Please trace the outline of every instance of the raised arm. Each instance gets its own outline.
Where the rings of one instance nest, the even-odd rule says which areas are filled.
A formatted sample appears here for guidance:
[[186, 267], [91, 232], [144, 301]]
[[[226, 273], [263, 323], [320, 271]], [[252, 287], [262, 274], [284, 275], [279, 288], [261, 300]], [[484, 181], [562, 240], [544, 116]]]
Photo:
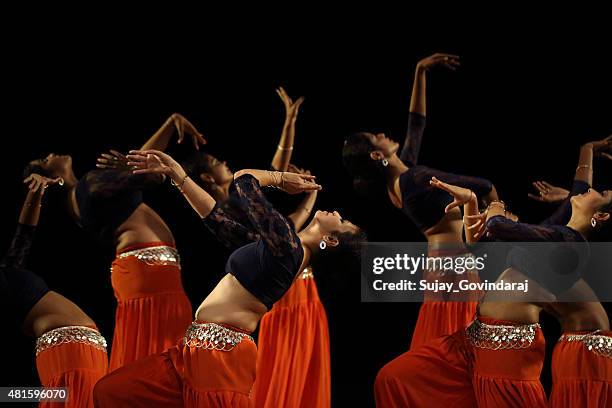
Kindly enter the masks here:
[[412, 166], [417, 164], [418, 157], [425, 127], [426, 107], [426, 80], [427, 72], [432, 68], [436, 66], [443, 66], [454, 71], [460, 65], [459, 61], [459, 57], [454, 55], [437, 53], [418, 62], [415, 73], [411, 97], [408, 121], [408, 128], [406, 138], [400, 154], [400, 158], [407, 166]]
[[163, 124], [149, 139], [139, 150], [155, 150], [164, 151], [167, 147], [174, 132], [176, 129], [178, 136], [178, 144], [182, 143], [185, 133], [191, 136], [195, 150], [198, 150], [200, 145], [206, 144], [206, 142], [201, 133], [185, 117], [178, 113], [174, 113]]
[[2, 265], [20, 268], [24, 268], [32, 244], [35, 228], [38, 224], [43, 196], [48, 186], [59, 183], [60, 179], [50, 179], [37, 174], [32, 174], [23, 181], [28, 185], [28, 191], [20, 213], [18, 224], [10, 246], [7, 252], [1, 262]]
[[441, 189], [452, 195], [455, 200], [445, 208], [445, 212], [449, 212], [453, 208], [462, 205], [463, 207], [464, 221], [464, 229], [466, 242], [471, 243], [478, 241], [478, 230], [476, 229], [478, 222], [474, 217], [479, 214], [478, 207], [478, 201], [475, 193], [469, 189], [449, 184], [442, 181], [433, 176], [430, 182], [430, 184], [434, 187]]
[[281, 171], [287, 171], [292, 156], [294, 143], [296, 122], [300, 107], [304, 100], [304, 97], [300, 97], [294, 102], [282, 87], [279, 87], [276, 91], [283, 102], [285, 109], [285, 119], [279, 143], [272, 160], [271, 166], [274, 170]]
[[592, 185], [594, 169], [593, 166], [593, 159], [594, 155], [610, 158], [608, 152], [612, 147], [612, 135], [602, 140], [587, 143], [580, 148], [578, 164], [576, 168], [572, 189], [567, 197], [552, 215], [541, 223], [543, 225], [565, 225], [571, 219], [571, 197], [587, 192]]

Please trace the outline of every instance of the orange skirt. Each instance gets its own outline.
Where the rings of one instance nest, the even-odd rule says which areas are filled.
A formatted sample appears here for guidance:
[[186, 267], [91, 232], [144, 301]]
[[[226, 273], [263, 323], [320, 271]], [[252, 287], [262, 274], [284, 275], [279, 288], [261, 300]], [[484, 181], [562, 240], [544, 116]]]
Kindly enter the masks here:
[[160, 252], [166, 249], [173, 250], [169, 245], [158, 243], [147, 243], [127, 248], [119, 254], [112, 264], [111, 280], [117, 302], [114, 333], [111, 347], [110, 364], [111, 371], [144, 357], [162, 352], [175, 345], [192, 320], [192, 306], [183, 289], [178, 254], [174, 251], [175, 260], [171, 252]]
[[[480, 293], [459, 294], [461, 295], [426, 292], [424, 296], [424, 301], [420, 308], [418, 318], [413, 333], [409, 350], [415, 350], [441, 336], [454, 333], [466, 327], [473, 321], [476, 314]], [[436, 271], [425, 271], [422, 278], [428, 282], [440, 281], [438, 282], [453, 283], [456, 288], [461, 280], [467, 280], [471, 283], [480, 281], [478, 275], [475, 271], [467, 271], [461, 275], [454, 272]], [[429, 249], [428, 257], [448, 257], [465, 256], [464, 251], [460, 249]]]
[[[423, 406], [482, 407], [546, 407], [546, 396], [539, 380], [544, 358], [544, 338], [539, 328], [535, 331], [532, 341], [524, 348], [505, 348], [494, 345], [490, 347], [472, 341], [464, 329], [450, 335], [440, 337], [417, 349], [403, 354], [382, 368], [378, 374], [375, 384], [375, 395], [377, 407], [419, 407]], [[479, 322], [493, 326], [516, 326], [516, 323], [501, 321], [479, 316]]]
[[[94, 389], [95, 407], [120, 407], [228, 407], [245, 408], [253, 406], [250, 394], [255, 377], [255, 371], [257, 348], [251, 338], [243, 332], [229, 325], [195, 322], [187, 331], [185, 338], [176, 346], [162, 353], [145, 358], [116, 370], [100, 380]], [[224, 351], [219, 349], [220, 344], [226, 344]], [[219, 340], [218, 345], [212, 338]]]
[[72, 407], [76, 408], [93, 407], [93, 389], [98, 380], [108, 372], [108, 357], [106, 351], [106, 344], [103, 338], [96, 329], [82, 326], [69, 326], [52, 330], [39, 337], [36, 347], [37, 351], [36, 364], [41, 383], [45, 387], [67, 387], [67, 402], [40, 402], [40, 407]]
[[[584, 407], [591, 408], [612, 406], [612, 356], [609, 352], [612, 348], [612, 331], [599, 331], [593, 336], [585, 336], [588, 332], [566, 332], [554, 348], [552, 366], [553, 384], [550, 401], [550, 406], [555, 408]], [[599, 349], [593, 345], [607, 346], [607, 352], [594, 352]]]
[[329, 332], [326, 313], [320, 301], [316, 285], [311, 273], [306, 270], [302, 277], [297, 279], [288, 291], [261, 320], [258, 342], [257, 373], [253, 396], [257, 408], [295, 407], [331, 407]]

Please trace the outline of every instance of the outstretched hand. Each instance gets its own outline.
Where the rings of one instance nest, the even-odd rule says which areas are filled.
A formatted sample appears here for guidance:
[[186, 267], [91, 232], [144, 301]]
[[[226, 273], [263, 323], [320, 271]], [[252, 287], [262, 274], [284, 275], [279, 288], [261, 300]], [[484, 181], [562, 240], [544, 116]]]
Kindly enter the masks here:
[[51, 185], [60, 184], [58, 185], [63, 185], [63, 180], [61, 177], [55, 178], [49, 178], [36, 173], [32, 173], [27, 177], [23, 181], [23, 183], [28, 185], [29, 191], [33, 193], [43, 194], [46, 189]]
[[133, 174], [165, 174], [175, 181], [184, 177], [186, 174], [179, 163], [174, 160], [171, 156], [158, 150], [131, 150], [127, 156], [128, 161], [127, 165], [134, 167]]
[[102, 169], [133, 170], [128, 164], [128, 160], [126, 156], [118, 151], [111, 149], [110, 148], [109, 153], [101, 153], [97, 160], [96, 167]]
[[445, 211], [446, 213], [450, 212], [453, 208], [466, 204], [473, 197], [475, 197], [475, 195], [471, 190], [461, 187], [453, 185], [440, 181], [436, 177], [432, 177], [429, 184], [436, 188], [446, 191], [452, 195], [454, 199], [453, 202], [446, 206]]
[[296, 194], [306, 192], [319, 191], [323, 187], [315, 182], [316, 176], [308, 174], [302, 174], [291, 172], [283, 172], [281, 175], [281, 181], [278, 187], [282, 190], [290, 194]]
[[279, 87], [276, 91], [283, 103], [285, 107], [286, 116], [287, 118], [296, 119], [299, 112], [299, 109], [304, 100], [303, 96], [299, 97], [295, 102], [287, 93], [283, 87]]
[[570, 193], [569, 191], [560, 187], [555, 186], [547, 182], [542, 180], [543, 181], [536, 181], [532, 183], [533, 187], [538, 191], [539, 195], [529, 193], [528, 197], [536, 201], [552, 203], [562, 201], [568, 197]]
[[460, 57], [456, 55], [443, 53], [437, 53], [423, 59], [418, 62], [417, 67], [421, 69], [426, 71], [434, 67], [441, 66], [454, 71], [460, 66]]
[[177, 113], [176, 113], [171, 116], [171, 119], [176, 130], [178, 135], [177, 143], [181, 144], [184, 139], [185, 133], [191, 137], [195, 149], [199, 150], [200, 145], [206, 144], [207, 142], [201, 133], [197, 130], [195, 126], [182, 115]]

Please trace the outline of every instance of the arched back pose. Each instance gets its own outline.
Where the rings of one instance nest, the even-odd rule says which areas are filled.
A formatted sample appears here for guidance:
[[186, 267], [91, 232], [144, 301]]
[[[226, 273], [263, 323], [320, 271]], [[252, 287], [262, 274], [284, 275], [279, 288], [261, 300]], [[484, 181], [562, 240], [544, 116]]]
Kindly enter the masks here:
[[[533, 267], [538, 263], [521, 261], [517, 256], [520, 252], [511, 252], [509, 257], [510, 267], [501, 273], [498, 280], [520, 282], [529, 279], [529, 293], [513, 292], [511, 301], [506, 301], [488, 292], [480, 305], [478, 318], [464, 330], [440, 338], [428, 345], [402, 355], [382, 368], [374, 385], [378, 406], [418, 406], [426, 401], [440, 405], [498, 407], [547, 407], [546, 396], [539, 380], [545, 354], [544, 339], [538, 322], [540, 312], [569, 288], [575, 289], [583, 285], [575, 275], [559, 276], [554, 279], [543, 279]], [[513, 242], [583, 242], [592, 235], [592, 219], [601, 224], [608, 223], [612, 206], [612, 191], [601, 194], [590, 188], [593, 152], [608, 147], [606, 140], [587, 144], [582, 147], [572, 192], [555, 213], [540, 225], [532, 225], [518, 222], [507, 216], [504, 203], [499, 201], [492, 202], [484, 214], [467, 217], [484, 221], [473, 225], [483, 227], [478, 236], [485, 234], [491, 239]], [[472, 191], [434, 180], [434, 185], [453, 194], [457, 203], [465, 203], [473, 197]], [[575, 377], [566, 390], [570, 394], [576, 395], [577, 382]], [[571, 403], [587, 404], [582, 394]], [[598, 324], [606, 326], [600, 313], [596, 313]], [[426, 376], [435, 368], [441, 375]], [[540, 301], [534, 301], [533, 293], [538, 291]], [[575, 356], [571, 356], [567, 364], [575, 363]], [[598, 395], [589, 395], [589, 400], [593, 397], [599, 402]]]
[[[218, 238], [240, 247], [229, 257], [226, 267], [226, 274], [198, 308], [195, 321], [187, 331], [183, 340], [174, 348], [116, 371], [100, 381], [95, 390], [97, 406], [150, 406], [154, 404], [169, 406], [250, 406], [249, 394], [255, 378], [256, 347], [249, 333], [255, 329], [260, 319], [287, 290], [303, 266], [320, 257], [354, 257], [362, 237], [361, 229], [341, 218], [339, 214], [318, 211], [309, 225], [297, 234], [286, 220], [270, 205], [261, 191], [260, 185], [276, 186], [289, 194], [320, 189], [313, 176], [256, 170], [243, 170], [235, 174], [236, 191], [253, 228], [245, 226], [230, 218], [209, 194], [192, 181], [178, 163], [161, 151], [133, 151], [131, 157], [138, 173], [163, 173], [171, 178], [195, 210]], [[154, 377], [147, 377], [144, 373], [155, 373]], [[325, 243], [326, 249], [320, 250], [321, 243]]]
[[[27, 259], [38, 222], [44, 193], [48, 186], [58, 183], [59, 179], [52, 180], [33, 173], [24, 181], [28, 183], [29, 190], [20, 214], [18, 226], [10, 247], [0, 266], [0, 305], [11, 317], [12, 323], [21, 328], [27, 335], [36, 337], [36, 365], [41, 384], [45, 387], [67, 387], [68, 400], [62, 406], [78, 408], [93, 407], [93, 388], [96, 382], [108, 372], [108, 357], [106, 351], [106, 342], [99, 332], [93, 320], [75, 304], [58, 293], [50, 290], [42, 278], [25, 268]], [[41, 401], [40, 407], [56, 406], [57, 403]]]
[[[426, 76], [429, 69], [438, 66], [446, 67], [454, 70], [459, 64], [459, 57], [447, 54], [435, 54], [420, 61], [417, 65], [411, 99], [407, 135], [401, 152], [398, 157], [399, 144], [388, 138], [383, 134], [357, 133], [348, 137], [343, 148], [343, 159], [346, 167], [353, 176], [355, 187], [359, 190], [385, 190], [393, 205], [404, 212], [423, 233], [430, 244], [430, 256], [440, 255], [440, 244], [452, 243], [461, 249], [463, 242], [462, 234], [463, 226], [460, 208], [445, 213], [445, 209], [452, 201], [451, 195], [444, 191], [432, 187], [429, 182], [433, 176], [449, 183], [471, 189], [485, 203], [498, 198], [495, 189], [489, 181], [481, 178], [463, 176], [447, 173], [417, 164], [422, 137], [425, 126], [426, 104]], [[452, 333], [470, 322], [474, 315], [477, 298], [472, 302], [453, 302], [441, 300], [431, 294], [426, 294], [413, 334], [411, 344], [412, 349], [443, 334]], [[454, 278], [435, 272], [423, 278], [443, 280]], [[459, 250], [458, 255], [467, 251]], [[477, 276], [471, 278], [477, 280]]]
[[[71, 157], [51, 154], [45, 158], [31, 162], [26, 172], [40, 172], [51, 177], [59, 177], [63, 179], [69, 211], [84, 229], [103, 243], [113, 245], [117, 254], [111, 269], [111, 280], [117, 302], [115, 326], [111, 350], [110, 369], [113, 370], [127, 363], [164, 350], [174, 344], [191, 321], [192, 309], [181, 282], [180, 261], [171, 230], [157, 212], [143, 202], [143, 189], [158, 185], [163, 181], [163, 175], [133, 175], [121, 153], [113, 152], [98, 161], [98, 169], [87, 172], [81, 179], [77, 179], [73, 171]], [[191, 124], [180, 115], [174, 114], [164, 124], [142, 147], [149, 148], [165, 149], [169, 143], [175, 128], [179, 131], [179, 143], [183, 140], [184, 132], [191, 136], [195, 146], [205, 141]], [[108, 169], [112, 162], [120, 163], [118, 168]]]

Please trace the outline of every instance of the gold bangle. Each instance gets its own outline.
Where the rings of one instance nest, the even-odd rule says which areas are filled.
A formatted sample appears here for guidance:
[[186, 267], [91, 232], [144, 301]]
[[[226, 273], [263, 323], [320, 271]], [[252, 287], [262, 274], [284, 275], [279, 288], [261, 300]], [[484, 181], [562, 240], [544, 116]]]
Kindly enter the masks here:
[[309, 214], [311, 214], [311, 209], [306, 208], [308, 207], [301, 206], [297, 208], [300, 209], [304, 210]]
[[293, 146], [287, 147], [283, 147], [279, 144], [277, 147], [277, 149], [284, 151], [290, 151], [294, 149], [294, 147]]
[[188, 174], [186, 174], [181, 181], [180, 184], [175, 182], [172, 178], [171, 180], [171, 184], [178, 188], [181, 193], [185, 192], [182, 190], [187, 179], [188, 178], [189, 178]]
[[579, 165], [578, 167], [577, 165], [576, 172], [580, 170], [581, 168], [585, 168], [590, 170], [588, 171], [593, 171], [593, 170], [590, 165]]

